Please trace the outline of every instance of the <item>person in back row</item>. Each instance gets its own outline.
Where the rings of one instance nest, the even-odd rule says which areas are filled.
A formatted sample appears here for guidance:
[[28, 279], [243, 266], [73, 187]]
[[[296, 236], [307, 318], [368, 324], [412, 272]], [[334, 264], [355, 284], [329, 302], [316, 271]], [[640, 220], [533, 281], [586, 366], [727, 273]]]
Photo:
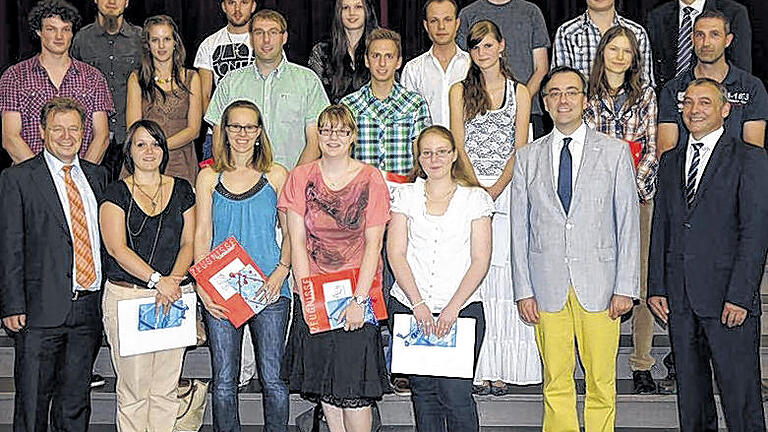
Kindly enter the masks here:
[[213, 143], [221, 142], [218, 136], [226, 125], [221, 124], [222, 113], [235, 100], [247, 100], [258, 106], [264, 117], [264, 126], [273, 144], [274, 158], [276, 162], [290, 169], [299, 164], [314, 160], [319, 157], [317, 128], [315, 123], [318, 115], [329, 103], [319, 78], [308, 68], [289, 62], [284, 55], [283, 48], [287, 40], [287, 23], [281, 13], [264, 8], [252, 16], [248, 26], [255, 57], [252, 65], [231, 72], [219, 81], [204, 117], [214, 128]]
[[[249, 65], [253, 63], [253, 56], [248, 25], [257, 5], [255, 0], [220, 0], [222, 10], [226, 18], [227, 25], [206, 38], [199, 46], [194, 61], [194, 67], [198, 69], [201, 82], [202, 112], [206, 112], [214, 89], [222, 78], [231, 72]], [[208, 129], [203, 146], [203, 159], [208, 159], [212, 157], [212, 129]]]
[[365, 52], [365, 41], [372, 30], [378, 27], [378, 22], [375, 10], [370, 0], [335, 0], [334, 12], [331, 28], [330, 39], [321, 41], [313, 46], [307, 65], [319, 76], [332, 103], [337, 104], [341, 98], [357, 90], [370, 80], [370, 73], [364, 64]]
[[365, 64], [371, 73], [371, 81], [357, 91], [342, 98], [340, 103], [347, 106], [355, 119], [358, 130], [356, 144], [352, 150], [355, 158], [382, 170], [403, 175], [408, 174], [413, 166], [411, 147], [413, 141], [423, 129], [432, 124], [427, 104], [423, 97], [417, 93], [406, 89], [395, 80], [395, 74], [402, 64], [401, 35], [389, 29], [377, 28], [366, 38], [366, 51]]
[[2, 115], [2, 147], [8, 152], [15, 165], [31, 158], [42, 151], [44, 147], [40, 131], [42, 106], [55, 97], [70, 97], [76, 100], [85, 111], [82, 141], [79, 157], [98, 165], [106, 152], [109, 136], [108, 117], [113, 111], [113, 100], [105, 79], [98, 69], [70, 57], [69, 50], [74, 33], [81, 19], [77, 9], [65, 0], [40, 0], [29, 13], [28, 25], [40, 41], [40, 54], [11, 66], [0, 76], [0, 111]]

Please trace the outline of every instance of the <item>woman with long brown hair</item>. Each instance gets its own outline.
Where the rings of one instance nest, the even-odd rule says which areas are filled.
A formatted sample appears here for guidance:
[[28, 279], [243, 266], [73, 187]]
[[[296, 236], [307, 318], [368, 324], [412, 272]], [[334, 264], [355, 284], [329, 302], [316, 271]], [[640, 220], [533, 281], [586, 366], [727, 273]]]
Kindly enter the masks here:
[[515, 81], [507, 65], [505, 55], [505, 42], [497, 25], [485, 20], [475, 23], [470, 29], [466, 43], [472, 59], [466, 79], [451, 87], [449, 98], [451, 130], [459, 148], [464, 150], [474, 169], [474, 173], [496, 203], [496, 212], [493, 218], [493, 237], [498, 240], [494, 242], [490, 269], [479, 290], [486, 303], [487, 337], [489, 342], [482, 349], [475, 380], [484, 385], [475, 389], [480, 393], [505, 394], [506, 383], [531, 384], [541, 381], [540, 363], [532, 329], [519, 318], [514, 300], [511, 273], [509, 234], [509, 186], [512, 176], [515, 150], [528, 142], [530, 103], [531, 99], [526, 86]]
[[[474, 360], [476, 365], [485, 332], [484, 306], [478, 288], [489, 267], [491, 252], [491, 216], [495, 210], [493, 200], [474, 178], [471, 167], [458, 157], [456, 143], [448, 130], [441, 126], [432, 126], [423, 130], [414, 144], [413, 183], [401, 185], [394, 191], [387, 240], [388, 259], [396, 280], [392, 288], [389, 303], [390, 316], [399, 313], [411, 314], [424, 334], [442, 337], [448, 333], [459, 317], [475, 318]], [[410, 380], [416, 429], [422, 431], [472, 432], [480, 429], [472, 391], [472, 379], [449, 378], [411, 375]]]
[[370, 73], [364, 62], [365, 52], [365, 40], [369, 33], [378, 26], [378, 21], [370, 0], [336, 0], [329, 39], [319, 42], [313, 46], [307, 65], [320, 77], [331, 103], [338, 103], [342, 97], [357, 90], [370, 80]]
[[202, 117], [201, 98], [201, 82], [197, 72], [184, 67], [186, 52], [176, 24], [170, 16], [159, 15], [145, 19], [142, 34], [142, 52], [140, 68], [129, 76], [127, 85], [126, 122], [128, 126], [140, 119], [152, 120], [158, 123], [167, 137], [170, 156], [166, 170], [167, 174], [183, 178], [191, 184], [195, 182], [197, 171], [197, 160], [193, 140], [198, 137]]
[[622, 26], [614, 26], [604, 34], [598, 46], [589, 81], [589, 96], [584, 115], [585, 122], [589, 127], [613, 137], [627, 141], [632, 151], [636, 167], [636, 182], [640, 204], [641, 264], [640, 293], [642, 300], [634, 309], [632, 319], [634, 349], [628, 360], [633, 373], [634, 391], [639, 394], [655, 393], [656, 389], [650, 370], [655, 361], [650, 354], [654, 323], [653, 317], [645, 302], [647, 290], [647, 261], [650, 238], [650, 226], [652, 211], [652, 199], [655, 193], [658, 163], [656, 155], [656, 137], [657, 103], [655, 92], [642, 78], [642, 59], [636, 37], [632, 31]]

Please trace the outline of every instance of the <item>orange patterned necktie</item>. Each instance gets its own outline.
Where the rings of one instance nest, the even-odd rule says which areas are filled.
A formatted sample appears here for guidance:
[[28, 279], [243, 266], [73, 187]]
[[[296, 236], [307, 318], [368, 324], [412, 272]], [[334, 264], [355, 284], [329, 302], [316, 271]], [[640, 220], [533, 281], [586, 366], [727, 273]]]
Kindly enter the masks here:
[[64, 177], [69, 205], [76, 273], [76, 283], [86, 290], [96, 281], [95, 269], [93, 260], [88, 228], [84, 207], [81, 196], [71, 176], [71, 172], [72, 165], [63, 166]]

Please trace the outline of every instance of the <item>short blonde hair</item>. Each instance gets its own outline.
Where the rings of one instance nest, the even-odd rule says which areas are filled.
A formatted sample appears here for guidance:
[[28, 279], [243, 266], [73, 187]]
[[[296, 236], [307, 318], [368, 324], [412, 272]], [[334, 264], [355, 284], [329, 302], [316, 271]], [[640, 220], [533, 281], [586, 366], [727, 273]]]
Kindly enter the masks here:
[[287, 22], [284, 16], [278, 12], [270, 9], [264, 9], [255, 13], [251, 18], [249, 25], [249, 32], [253, 31], [253, 25], [255, 21], [259, 19], [264, 20], [268, 20], [276, 22], [280, 28], [283, 32], [287, 31]]
[[370, 32], [365, 41], [366, 55], [367, 55], [369, 51], [370, 45], [373, 41], [380, 40], [389, 40], [395, 43], [398, 57], [401, 57], [402, 47], [401, 40], [401, 36], [395, 31], [381, 27], [377, 27]]
[[338, 124], [349, 128], [353, 134], [357, 135], [357, 127], [355, 119], [349, 108], [341, 104], [327, 106], [320, 114], [317, 121], [318, 130], [322, 125], [327, 124], [334, 125]]

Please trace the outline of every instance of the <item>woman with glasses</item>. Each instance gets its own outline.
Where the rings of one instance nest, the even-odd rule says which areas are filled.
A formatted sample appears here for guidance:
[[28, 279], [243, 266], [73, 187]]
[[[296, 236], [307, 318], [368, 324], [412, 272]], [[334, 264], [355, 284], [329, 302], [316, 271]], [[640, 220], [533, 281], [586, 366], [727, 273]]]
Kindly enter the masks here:
[[651, 219], [653, 206], [652, 201], [656, 187], [656, 174], [658, 167], [656, 152], [657, 99], [653, 88], [642, 79], [642, 59], [635, 34], [625, 27], [614, 26], [604, 34], [598, 46], [589, 81], [589, 92], [587, 106], [583, 115], [585, 123], [591, 128], [608, 135], [631, 143], [636, 163], [636, 181], [640, 207], [641, 258], [640, 295], [643, 300], [634, 308], [632, 316], [633, 342], [634, 349], [629, 358], [630, 367], [633, 372], [634, 392], [638, 394], [656, 393], [656, 386], [650, 371], [655, 362], [650, 353], [654, 327], [654, 319], [645, 301], [647, 290], [647, 274]]
[[191, 184], [195, 183], [197, 171], [197, 158], [193, 142], [198, 137], [202, 115], [201, 100], [201, 81], [197, 72], [184, 67], [186, 52], [178, 29], [171, 16], [159, 15], [145, 19], [142, 35], [142, 48], [141, 63], [139, 69], [131, 73], [127, 83], [126, 122], [129, 126], [140, 119], [152, 120], [159, 124], [167, 137], [168, 148], [170, 153], [165, 174], [183, 178]]
[[[485, 330], [484, 306], [478, 288], [488, 271], [491, 252], [491, 217], [495, 205], [489, 194], [475, 181], [472, 167], [458, 157], [455, 142], [450, 132], [442, 126], [432, 126], [422, 131], [414, 145], [414, 168], [411, 176], [416, 182], [403, 185], [394, 191], [387, 241], [388, 259], [396, 280], [392, 288], [389, 303], [390, 318], [396, 313], [412, 314], [418, 326], [425, 334], [446, 335], [459, 317], [475, 318], [475, 335], [474, 358], [476, 364], [483, 341]], [[479, 423], [472, 391], [472, 379], [409, 376], [417, 431], [471, 432], [479, 430]]]
[[179, 348], [129, 356], [119, 355], [118, 301], [141, 298], [153, 299], [157, 306], [167, 310], [182, 297], [182, 291], [192, 292], [192, 285], [181, 283], [192, 261], [195, 224], [195, 197], [191, 186], [187, 181], [163, 174], [170, 155], [163, 131], [157, 123], [149, 120], [139, 120], [128, 129], [123, 151], [127, 177], [110, 185], [107, 189], [100, 207], [100, 228], [103, 241], [108, 254], [104, 262], [107, 279], [103, 301], [104, 325], [117, 378], [116, 390], [117, 406], [116, 423], [121, 431], [172, 430], [178, 409], [177, 387], [182, 367], [184, 348]]
[[515, 149], [527, 144], [531, 98], [526, 87], [515, 81], [506, 63], [505, 44], [498, 27], [490, 21], [480, 21], [471, 26], [467, 41], [471, 62], [466, 79], [452, 86], [449, 94], [450, 116], [450, 128], [460, 149], [464, 149], [479, 180], [496, 203], [496, 212], [493, 218], [493, 249], [490, 268], [479, 290], [486, 305], [487, 341], [482, 348], [475, 379], [483, 385], [476, 387], [476, 393], [502, 395], [507, 392], [507, 383], [524, 385], [541, 382], [540, 362], [532, 328], [519, 319], [513, 293], [510, 256], [509, 185], [512, 177]]
[[[271, 144], [266, 132], [260, 111], [252, 102], [236, 100], [225, 109], [221, 122], [223, 129], [220, 142], [215, 145], [214, 164], [203, 169], [197, 177], [197, 226], [194, 245], [196, 261], [205, 257], [211, 249], [233, 235], [268, 279], [257, 295], [269, 305], [248, 321], [257, 359], [256, 368], [263, 390], [263, 404], [266, 431], [286, 431], [289, 411], [288, 389], [279, 376], [290, 307], [290, 293], [286, 279], [289, 273], [291, 249], [286, 235], [284, 215], [278, 214], [276, 204], [287, 175], [286, 169], [273, 161]], [[203, 290], [197, 291], [205, 307], [213, 373], [212, 400], [214, 431], [239, 431], [237, 387], [240, 368], [243, 327], [236, 328], [225, 318], [226, 308], [211, 301]], [[283, 235], [281, 244], [276, 240], [276, 229], [278, 222]]]
[[383, 233], [389, 218], [389, 191], [379, 169], [353, 159], [350, 155], [357, 131], [355, 121], [349, 109], [342, 105], [331, 105], [320, 114], [317, 124], [320, 134], [319, 145], [322, 156], [319, 160], [297, 167], [291, 172], [277, 207], [286, 214], [293, 253], [291, 258], [297, 286], [304, 277], [360, 268], [353, 300], [347, 304], [341, 315], [344, 328], [311, 335], [302, 313], [299, 297], [295, 295], [294, 314], [283, 369], [283, 375], [292, 391], [300, 392], [303, 398], [320, 403], [331, 432], [371, 432], [372, 406], [382, 395], [388, 384], [382, 344], [378, 326], [364, 321], [364, 311], [369, 302], [369, 291], [375, 280], [380, 281], [382, 270], [381, 254]]

